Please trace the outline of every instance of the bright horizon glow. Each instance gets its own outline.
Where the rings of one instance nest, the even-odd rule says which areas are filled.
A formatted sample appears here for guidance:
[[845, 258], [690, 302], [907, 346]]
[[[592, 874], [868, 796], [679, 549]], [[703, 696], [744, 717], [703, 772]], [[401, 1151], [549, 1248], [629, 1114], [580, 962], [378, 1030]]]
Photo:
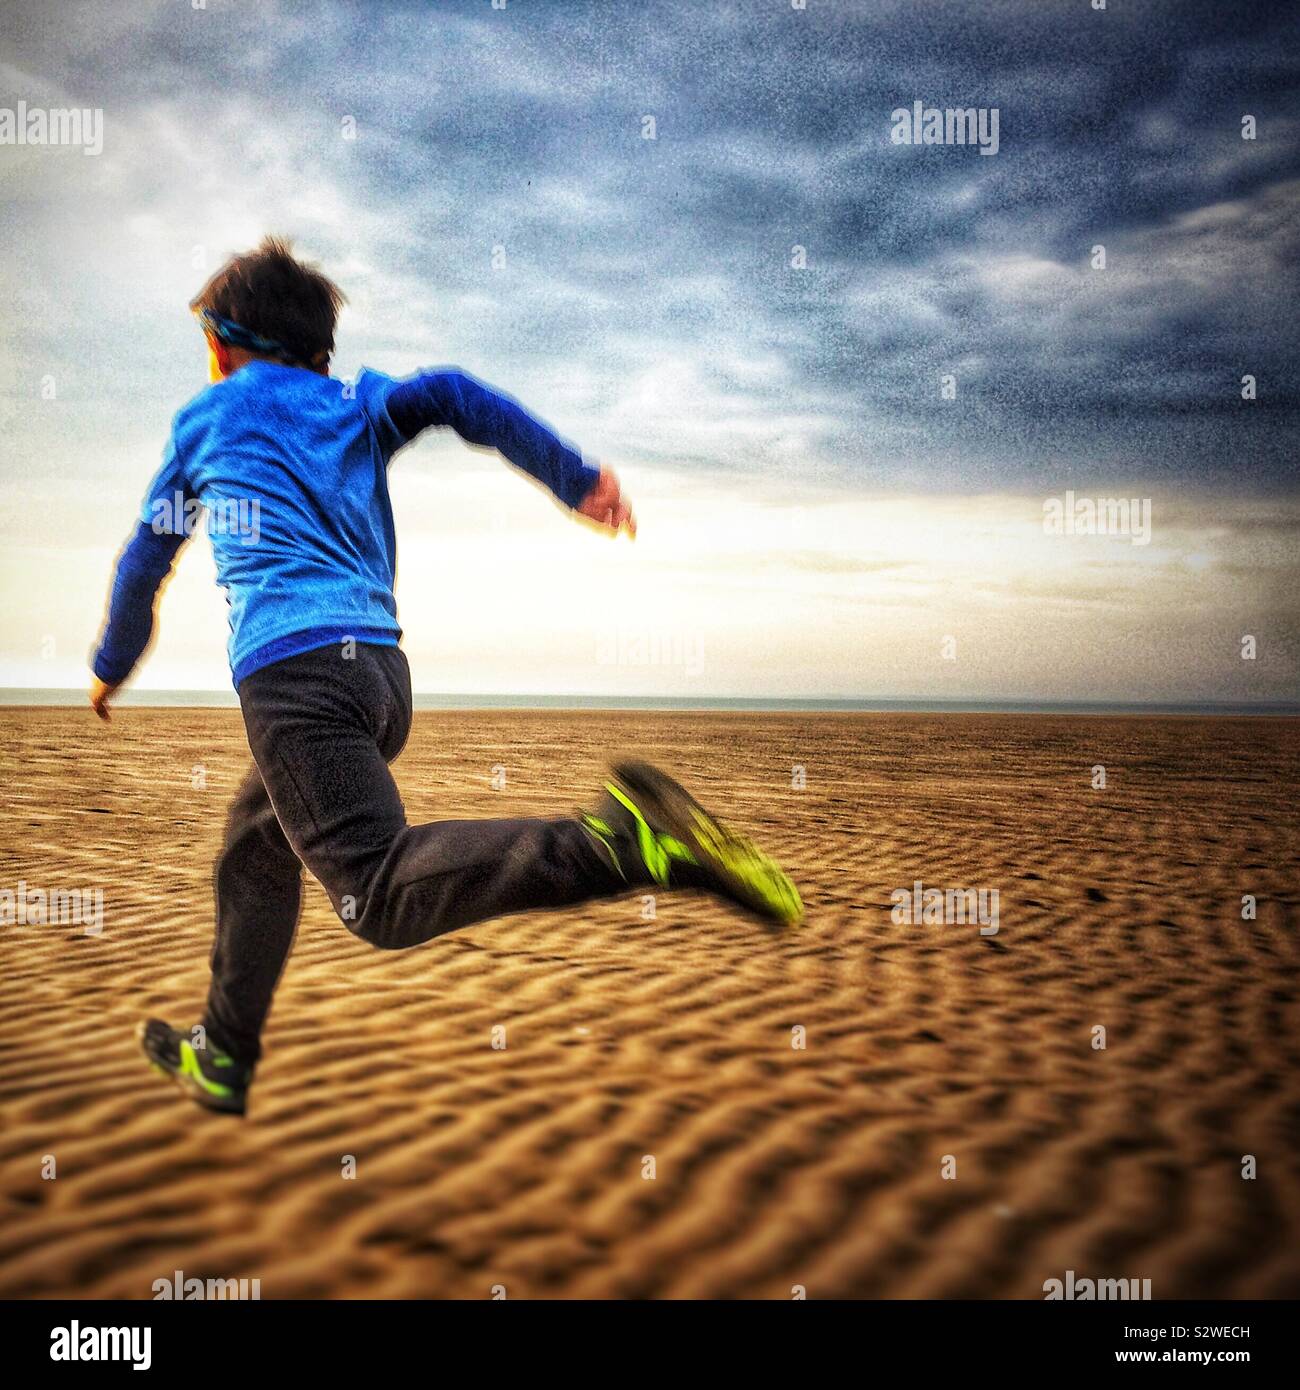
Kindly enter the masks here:
[[[1128, 703], [1252, 703], [1294, 699], [1284, 662], [1264, 644], [1253, 662], [1241, 660], [1240, 641], [1297, 580], [1290, 529], [1298, 520], [1275, 503], [1153, 500], [1150, 544], [1120, 536], [1052, 535], [1044, 529], [1044, 496], [846, 496], [832, 488], [792, 501], [786, 489], [749, 487], [738, 497], [715, 479], [698, 485], [651, 470], [624, 469], [638, 512], [641, 535], [612, 541], [567, 518], [538, 490], [493, 457], [441, 439], [404, 452], [393, 466], [392, 489], [399, 539], [398, 611], [416, 691], [440, 694], [710, 698], [1097, 701]], [[0, 555], [4, 591], [28, 595], [6, 618], [0, 686], [29, 688], [76, 687], [96, 628], [114, 550], [104, 544], [98, 515], [69, 519], [59, 552], [19, 541]], [[202, 533], [185, 550], [160, 604], [158, 638], [133, 684], [142, 691], [228, 689], [225, 608]]]

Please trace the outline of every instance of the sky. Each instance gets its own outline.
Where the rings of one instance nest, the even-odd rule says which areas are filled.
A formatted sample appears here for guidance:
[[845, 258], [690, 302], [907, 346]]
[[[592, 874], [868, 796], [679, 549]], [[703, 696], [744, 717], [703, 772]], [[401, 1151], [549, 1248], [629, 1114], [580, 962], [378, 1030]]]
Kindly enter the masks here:
[[[186, 302], [227, 255], [280, 232], [346, 290], [334, 374], [456, 364], [514, 394], [584, 452], [616, 467], [638, 511], [639, 539], [610, 541], [575, 524], [508, 466], [439, 432], [400, 454], [391, 473], [399, 543], [398, 601], [416, 690], [432, 692], [1248, 703], [1300, 700], [1300, 393], [1296, 370], [1300, 215], [1300, 12], [1284, 5], [1067, 0], [850, 4], [840, 0], [619, 4], [529, 0], [390, 3], [74, 2], [4, 9], [0, 22], [0, 106], [102, 111], [102, 149], [0, 142], [0, 686], [80, 686], [112, 569], [176, 410], [205, 384], [205, 351]], [[202, 538], [187, 549], [160, 607], [159, 639], [135, 681], [140, 688], [228, 688], [225, 606]], [[896, 142], [897, 112], [914, 105], [998, 112], [997, 148]], [[1043, 509], [1073, 499], [1131, 499], [1142, 535], [1051, 533]]]

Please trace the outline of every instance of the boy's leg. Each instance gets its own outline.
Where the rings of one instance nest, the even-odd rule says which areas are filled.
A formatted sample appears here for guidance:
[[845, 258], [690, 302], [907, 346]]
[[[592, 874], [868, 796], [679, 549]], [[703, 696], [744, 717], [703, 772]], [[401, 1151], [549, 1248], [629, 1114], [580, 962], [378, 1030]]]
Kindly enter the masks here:
[[325, 888], [337, 913], [354, 932], [379, 948], [410, 947], [468, 923], [527, 909], [551, 908], [627, 891], [627, 885], [575, 819], [480, 819], [409, 826], [387, 762], [401, 751], [412, 719], [409, 674], [400, 649], [358, 645], [349, 658], [330, 646], [276, 663], [247, 677], [239, 687], [250, 744], [289, 844]]
[[158, 1019], [143, 1025], [140, 1039], [151, 1062], [206, 1108], [243, 1114], [260, 1031], [291, 945], [300, 901], [299, 859], [319, 878], [341, 918], [361, 937], [382, 948], [406, 948], [468, 923], [522, 910], [559, 907], [645, 885], [702, 887], [784, 922], [796, 922], [803, 909], [793, 883], [767, 856], [713, 818], [672, 779], [645, 764], [621, 763], [597, 813], [574, 818], [449, 821], [410, 827], [387, 764], [403, 746], [411, 720], [409, 673], [399, 649], [357, 646], [350, 659], [327, 647], [255, 671], [239, 685], [246, 728], [257, 765], [235, 800], [217, 873], [217, 935], [206, 1025], [218, 1051], [198, 1054], [184, 1036]]
[[243, 782], [228, 812], [224, 846], [215, 866], [214, 883], [216, 930], [211, 960], [211, 983], [203, 1024], [215, 1044], [241, 1062], [252, 1065], [260, 1055], [260, 1036], [276, 985], [293, 942], [301, 901], [301, 863], [286, 839], [256, 765]]

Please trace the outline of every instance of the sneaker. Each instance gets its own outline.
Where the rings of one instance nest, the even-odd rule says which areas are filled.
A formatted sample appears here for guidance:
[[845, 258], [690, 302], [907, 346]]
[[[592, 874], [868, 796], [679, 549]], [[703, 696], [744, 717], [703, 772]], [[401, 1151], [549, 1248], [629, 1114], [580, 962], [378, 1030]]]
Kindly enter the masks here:
[[206, 1109], [243, 1116], [246, 1110], [247, 1094], [252, 1078], [252, 1068], [240, 1064], [209, 1040], [205, 1047], [195, 1048], [190, 1039], [190, 1034], [179, 1032], [161, 1020], [151, 1019], [138, 1027], [137, 1035], [143, 1050], [154, 1070], [174, 1081], [187, 1096]]
[[782, 924], [795, 925], [802, 919], [803, 905], [795, 885], [773, 859], [703, 808], [679, 783], [657, 768], [642, 762], [624, 762], [614, 765], [612, 779], [605, 784], [606, 797], [597, 813], [579, 813], [579, 823], [604, 851], [619, 874], [629, 884], [703, 888]]

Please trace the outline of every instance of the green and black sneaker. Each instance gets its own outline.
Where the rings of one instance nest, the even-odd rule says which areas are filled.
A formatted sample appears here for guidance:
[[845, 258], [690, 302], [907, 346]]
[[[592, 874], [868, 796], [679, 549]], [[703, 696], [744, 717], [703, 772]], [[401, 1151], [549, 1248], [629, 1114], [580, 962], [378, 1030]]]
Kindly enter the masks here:
[[596, 813], [579, 813], [579, 823], [605, 851], [619, 873], [629, 884], [703, 888], [782, 924], [796, 925], [803, 916], [803, 905], [794, 883], [771, 857], [705, 810], [678, 782], [655, 767], [642, 762], [621, 762], [612, 768], [613, 778], [605, 784], [606, 798]]
[[161, 1020], [151, 1019], [138, 1026], [137, 1035], [146, 1056], [155, 1070], [175, 1082], [186, 1095], [204, 1108], [223, 1113], [242, 1115], [246, 1112], [247, 1094], [252, 1078], [252, 1068], [239, 1063], [209, 1040], [204, 1047], [194, 1047], [189, 1034], [177, 1031]]

